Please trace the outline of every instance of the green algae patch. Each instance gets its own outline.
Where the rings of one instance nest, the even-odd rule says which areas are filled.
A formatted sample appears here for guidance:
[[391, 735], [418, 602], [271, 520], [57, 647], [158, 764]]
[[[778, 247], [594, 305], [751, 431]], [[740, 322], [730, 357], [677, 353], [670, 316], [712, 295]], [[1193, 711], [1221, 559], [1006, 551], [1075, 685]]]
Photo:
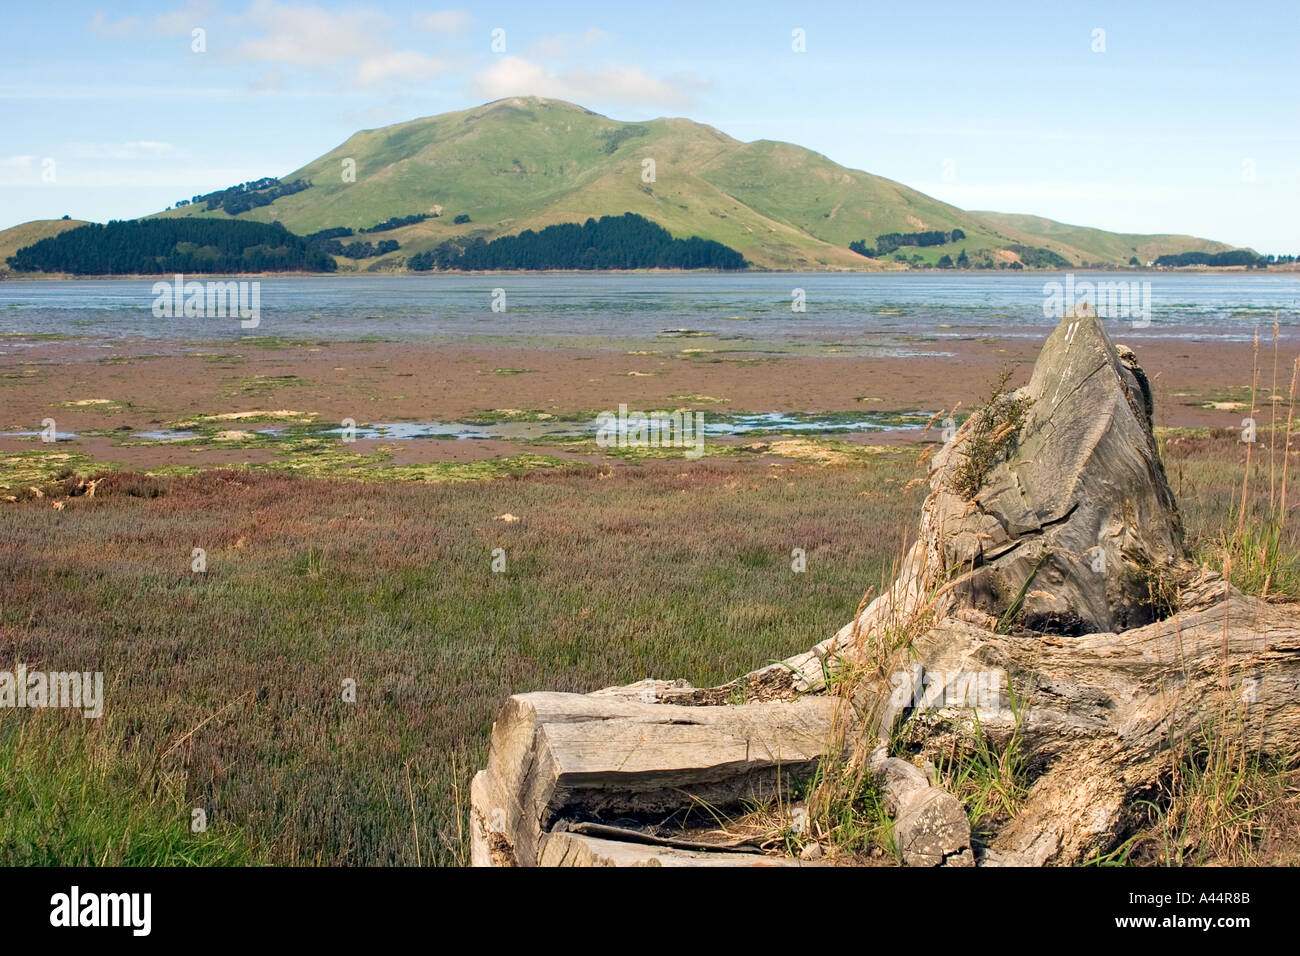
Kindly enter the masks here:
[[731, 399], [695, 393], [669, 395], [668, 399], [685, 405], [698, 404], [708, 405], [723, 404], [729, 404]]
[[457, 482], [488, 480], [522, 474], [532, 470], [572, 467], [580, 464], [551, 456], [527, 453], [507, 457], [468, 462], [438, 462], [392, 465], [392, 454], [383, 451], [367, 454], [343, 451], [336, 448], [300, 448], [264, 466], [252, 466], [320, 478], [338, 478], [374, 482], [398, 481]]
[[170, 423], [171, 428], [196, 428], [208, 426], [217, 426], [228, 427], [232, 423], [261, 423], [268, 422], [309, 423], [315, 420], [316, 412], [303, 412], [287, 409], [276, 410], [256, 410], [192, 416], [191, 418]]
[[497, 408], [459, 417], [456, 422], [461, 424], [484, 425], [525, 422], [588, 422], [594, 420], [598, 412], [589, 410], [583, 410], [568, 412], [549, 412], [532, 409]]
[[48, 450], [0, 454], [0, 491], [9, 494], [32, 485], [46, 484], [74, 472], [86, 474], [96, 471], [116, 470], [122, 467], [118, 462], [97, 462], [90, 456], [77, 452]]
[[756, 442], [738, 446], [742, 450], [756, 454], [765, 454], [828, 466], [860, 466], [872, 463], [891, 451], [897, 451], [887, 446], [857, 444], [837, 439], [796, 438], [769, 442]]

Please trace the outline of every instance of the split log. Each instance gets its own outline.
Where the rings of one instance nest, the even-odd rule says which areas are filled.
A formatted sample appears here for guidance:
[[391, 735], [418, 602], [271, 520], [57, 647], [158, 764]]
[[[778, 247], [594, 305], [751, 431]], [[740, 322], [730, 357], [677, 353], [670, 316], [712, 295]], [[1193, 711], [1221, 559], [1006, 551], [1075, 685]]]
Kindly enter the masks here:
[[[710, 809], [725, 810], [782, 796], [793, 781], [810, 777], [832, 741], [844, 739], [835, 730], [845, 703], [825, 696], [771, 705], [683, 706], [629, 699], [633, 687], [592, 695], [533, 693], [510, 697], [493, 727], [487, 770], [477, 776], [471, 795], [474, 861], [486, 865], [536, 865], [548, 860], [588, 858], [587, 840], [563, 839], [566, 849], [546, 851], [547, 840], [571, 821], [640, 822], [670, 818], [691, 810], [700, 822], [710, 821]], [[662, 843], [654, 855], [663, 863], [675, 858]]]
[[539, 866], [574, 867], [603, 866], [629, 867], [655, 866], [674, 867], [777, 867], [815, 865], [809, 862], [752, 852], [730, 854], [632, 843], [618, 840], [604, 839], [561, 831], [546, 834], [539, 862]]

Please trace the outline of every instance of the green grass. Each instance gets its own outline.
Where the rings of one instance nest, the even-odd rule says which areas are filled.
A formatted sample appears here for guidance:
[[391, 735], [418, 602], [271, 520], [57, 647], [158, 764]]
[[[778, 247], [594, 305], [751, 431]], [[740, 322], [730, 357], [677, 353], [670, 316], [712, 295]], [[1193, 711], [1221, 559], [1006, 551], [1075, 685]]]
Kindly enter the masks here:
[[997, 825], [1006, 822], [1021, 808], [1028, 789], [1028, 762], [1022, 747], [1021, 723], [1024, 717], [1024, 709], [1017, 701], [1012, 688], [1010, 704], [1016, 719], [1012, 732], [1003, 740], [995, 741], [987, 735], [977, 716], [973, 714], [969, 746], [964, 750], [948, 754], [936, 763], [937, 784], [957, 797], [966, 809], [971, 824], [973, 836], [978, 842]]
[[1293, 839], [1300, 821], [1294, 796], [1300, 773], [1252, 749], [1238, 727], [1231, 732], [1210, 731], [1172, 756], [1170, 768], [1150, 796], [1135, 803], [1136, 830], [1122, 845], [1089, 861], [1093, 865], [1121, 865], [1138, 864], [1172, 866], [1295, 864], [1299, 861]]
[[[249, 843], [244, 829], [220, 819], [219, 807], [194, 805], [187, 801], [181, 772], [151, 766], [141, 754], [125, 751], [120, 740], [94, 722], [48, 712], [22, 720], [7, 719], [0, 723], [0, 861], [9, 866], [170, 866], [181, 865], [244, 866], [266, 861]], [[201, 832], [194, 832], [196, 808], [207, 814]], [[165, 758], [173, 768], [179, 762]]]
[[84, 221], [71, 219], [51, 219], [30, 221], [0, 231], [0, 272], [8, 271], [8, 266], [5, 260], [20, 249], [46, 238], [55, 236], [66, 230], [88, 224]]
[[1160, 255], [1189, 251], [1217, 252], [1232, 248], [1226, 244], [1184, 235], [1164, 234], [1151, 235], [1115, 233], [1093, 228], [1066, 224], [1036, 216], [991, 212], [971, 213], [993, 230], [1022, 244], [1047, 248], [1075, 262], [1106, 263], [1126, 266], [1130, 258], [1136, 256], [1142, 266], [1155, 261]]
[[838, 853], [847, 853], [860, 863], [878, 857], [890, 862], [900, 862], [901, 855], [895, 836], [892, 818], [887, 810], [877, 777], [873, 774], [825, 760], [810, 785], [813, 792], [811, 825], [807, 833], [790, 831], [785, 834], [787, 850], [796, 856], [801, 847], [815, 836], [821, 841], [834, 847]]
[[[1248, 462], [1245, 447], [1237, 430], [1179, 430], [1159, 433], [1168, 476], [1180, 504], [1190, 550], [1198, 561], [1229, 575], [1234, 585], [1247, 593], [1279, 599], [1300, 600], [1300, 524], [1283, 518], [1280, 500], [1284, 434], [1280, 423], [1273, 438], [1273, 467], [1269, 457], [1270, 429], [1261, 428]], [[1288, 473], [1289, 512], [1300, 491]], [[1243, 489], [1243, 476], [1248, 473], [1251, 478]], [[1300, 444], [1300, 438], [1292, 436], [1292, 445]]]
[[[0, 637], [30, 668], [100, 670], [105, 673], [105, 745], [137, 769], [207, 719], [157, 776], [147, 772], [102, 775], [94, 785], [115, 791], [95, 804], [132, 807], [174, 779], [190, 805], [219, 809], [210, 817], [238, 830], [260, 860], [306, 864], [408, 864], [417, 861], [411, 815], [417, 821], [423, 863], [463, 862], [463, 823], [453, 795], [466, 793], [471, 772], [482, 765], [490, 722], [509, 693], [543, 689], [581, 692], [656, 675], [712, 685], [809, 646], [847, 619], [865, 585], [882, 579], [895, 546], [867, 530], [897, 519], [892, 495], [912, 473], [911, 464], [883, 456], [854, 468], [663, 463], [634, 468], [559, 470], [456, 484], [338, 482], [265, 473], [209, 472], [173, 481], [121, 477], [56, 512], [43, 500], [2, 506]], [[115, 811], [101, 833], [78, 830], [50, 853], [67, 863], [91, 857], [124, 834], [128, 818]], [[80, 721], [41, 737], [40, 752], [68, 759], [68, 774], [86, 778], [90, 767], [72, 760], [87, 732]], [[808, 573], [791, 573], [789, 555], [795, 545], [807, 549]], [[0, 714], [6, 733], [32, 719], [30, 712]], [[207, 551], [206, 574], [189, 570], [194, 547]], [[341, 701], [341, 681], [357, 680], [358, 702]], [[18, 859], [16, 845], [0, 840], [0, 863]], [[492, 551], [505, 549], [506, 572], [491, 572]]]

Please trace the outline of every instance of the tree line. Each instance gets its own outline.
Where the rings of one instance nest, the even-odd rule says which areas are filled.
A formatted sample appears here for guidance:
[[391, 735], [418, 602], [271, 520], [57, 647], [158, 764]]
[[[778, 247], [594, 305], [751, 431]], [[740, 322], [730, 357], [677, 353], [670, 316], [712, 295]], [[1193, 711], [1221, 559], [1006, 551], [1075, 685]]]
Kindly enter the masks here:
[[1237, 249], [1217, 253], [1195, 252], [1187, 252], [1161, 255], [1153, 263], [1158, 267], [1209, 266], [1255, 266], [1267, 261], [1249, 250]]
[[911, 233], [890, 233], [877, 235], [875, 247], [867, 247], [865, 240], [850, 241], [849, 248], [858, 254], [872, 258], [882, 257], [891, 253], [900, 248], [908, 246], [924, 247], [940, 245], [963, 240], [967, 237], [963, 230], [958, 228], [951, 231], [933, 230]]
[[[328, 254], [355, 259], [362, 259], [378, 257], [398, 250], [400, 246], [397, 240], [381, 240], [377, 245], [366, 241], [356, 241], [344, 244], [339, 239], [354, 236], [354, 229], [347, 227], [334, 227], [309, 234], [303, 238], [313, 247]], [[363, 233], [378, 231], [377, 227], [358, 230]]]
[[408, 267], [414, 271], [447, 270], [641, 269], [646, 268], [738, 270], [749, 266], [741, 253], [718, 242], [694, 236], [684, 239], [673, 238], [665, 228], [631, 212], [622, 215], [588, 219], [582, 224], [561, 224], [486, 241], [482, 237], [453, 239], [408, 259]]
[[357, 231], [361, 233], [371, 233], [390, 230], [421, 222], [431, 218], [431, 213], [418, 213], [403, 217], [394, 217], [370, 227], [363, 227]]
[[275, 177], [266, 177], [221, 190], [195, 196], [190, 200], [180, 200], [175, 204], [177, 208], [203, 203], [207, 212], [219, 208], [234, 217], [253, 208], [268, 205], [280, 198], [305, 190], [312, 185], [309, 181], [299, 179], [285, 184]]
[[337, 267], [333, 259], [321, 249], [277, 223], [268, 224], [238, 220], [199, 218], [159, 218], [84, 225], [41, 240], [7, 258], [10, 268], [16, 271], [62, 272], [80, 275], [117, 275], [177, 273], [203, 274], [290, 271], [333, 272]]

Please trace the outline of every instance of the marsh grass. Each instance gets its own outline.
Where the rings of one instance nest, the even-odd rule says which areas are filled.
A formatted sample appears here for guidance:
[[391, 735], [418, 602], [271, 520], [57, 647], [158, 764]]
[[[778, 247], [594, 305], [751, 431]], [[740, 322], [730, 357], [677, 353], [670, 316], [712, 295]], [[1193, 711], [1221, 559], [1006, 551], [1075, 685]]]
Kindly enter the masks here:
[[[807, 801], [810, 829], [805, 839], [814, 839], [861, 863], [876, 858], [888, 863], [901, 861], [893, 825], [877, 775], [869, 768], [868, 757], [879, 742], [872, 738], [884, 729], [879, 706], [872, 706], [859, 719], [854, 701], [858, 687], [888, 684], [886, 677], [910, 657], [912, 641], [933, 621], [927, 612], [914, 613], [903, 601], [891, 602], [889, 611], [873, 625], [863, 629], [860, 622], [875, 593], [874, 587], [863, 595], [853, 615], [854, 626], [848, 638], [853, 650], [821, 656], [821, 679], [830, 692], [840, 696], [841, 704]], [[903, 594], [893, 589], [909, 552], [917, 505], [914, 489], [924, 483], [916, 474], [922, 472], [932, 449], [926, 449], [914, 460], [912, 476], [896, 494], [897, 511], [887, 531], [881, 535], [882, 543], [894, 545], [894, 558], [882, 569], [880, 594], [897, 599]]]
[[1298, 865], [1300, 858], [1294, 835], [1300, 827], [1300, 771], [1245, 744], [1242, 729], [1225, 720], [1220, 727], [1208, 728], [1171, 754], [1169, 768], [1150, 793], [1133, 804], [1134, 818], [1131, 835], [1110, 852], [1096, 855], [1087, 863], [1100, 866], [1133, 865], [1190, 866], [1213, 865]]
[[253, 865], [266, 860], [241, 828], [225, 822], [192, 833], [192, 806], [187, 804], [180, 774], [154, 771], [113, 729], [104, 730], [76, 715], [41, 713], [23, 721], [0, 721], [0, 855], [6, 865], [57, 866]]
[[1253, 861], [1276, 816], [1268, 811], [1285, 809], [1288, 774], [1277, 763], [1242, 743], [1241, 735], [1212, 733], [1177, 756], [1154, 801], [1157, 812], [1149, 830], [1157, 862], [1172, 865], [1200, 865], [1208, 862], [1245, 864]]
[[[1198, 562], [1217, 569], [1239, 590], [1269, 600], [1300, 600], [1300, 543], [1287, 501], [1299, 356], [1293, 361], [1289, 388], [1284, 397], [1279, 387], [1279, 324], [1274, 316], [1271, 384], [1266, 390], [1268, 423], [1256, 422], [1260, 400], [1260, 350], [1258, 329], [1254, 338], [1252, 379], [1248, 392], [1248, 417], [1255, 426], [1254, 441], [1245, 441], [1246, 431], [1205, 432], [1174, 431], [1160, 436], [1166, 464], [1172, 466], [1175, 489], [1187, 527], [1189, 548]], [[1300, 819], [1300, 772], [1286, 758], [1264, 753], [1255, 744], [1240, 707], [1225, 705], [1209, 725], [1190, 729], [1186, 742], [1170, 751], [1168, 769], [1153, 792], [1135, 806], [1139, 817], [1132, 835], [1115, 850], [1092, 861], [1103, 864], [1146, 863], [1169, 865], [1296, 863], [1295, 834]], [[1279, 421], [1279, 407], [1285, 402], [1285, 421]]]
[[[1240, 590], [1263, 597], [1300, 597], [1300, 563], [1297, 550], [1287, 547], [1289, 510], [1287, 505], [1289, 470], [1297, 379], [1300, 375], [1300, 355], [1294, 360], [1289, 391], [1286, 397], [1286, 422], [1278, 426], [1278, 406], [1283, 401], [1277, 385], [1279, 342], [1279, 328], [1276, 318], [1273, 329], [1273, 382], [1267, 393], [1270, 418], [1267, 428], [1257, 427], [1251, 441], [1243, 441], [1245, 449], [1239, 494], [1234, 488], [1230, 515], [1207, 557]], [[1259, 402], [1259, 335], [1256, 329], [1249, 413], [1249, 421], [1255, 422]], [[1266, 466], [1261, 449], [1257, 464], [1253, 459], [1265, 433], [1268, 441], [1268, 460]], [[1263, 493], [1265, 474], [1268, 482], [1266, 499]], [[1252, 478], [1260, 484], [1252, 495]]]
[[967, 746], [960, 750], [955, 747], [937, 759], [935, 765], [935, 784], [949, 791], [961, 801], [971, 822], [973, 838], [979, 843], [996, 826], [1006, 822], [1021, 808], [1028, 790], [1029, 761], [1023, 750], [1023, 724], [1025, 709], [1011, 685], [1009, 692], [1014, 721], [1012, 732], [1001, 743], [992, 740], [980, 722], [977, 713], [972, 712], [972, 729]]
[[[869, 531], [898, 520], [895, 494], [911, 471], [909, 462], [884, 454], [857, 468], [671, 462], [613, 469], [561, 469], [459, 484], [327, 481], [272, 473], [209, 471], [185, 479], [116, 475], [91, 498], [73, 498], [58, 512], [45, 499], [0, 505], [0, 657], [36, 668], [104, 671], [106, 726], [98, 746], [128, 769], [94, 777], [95, 764], [75, 759], [94, 720], [50, 725], [19, 737], [34, 712], [0, 711], [0, 732], [19, 761], [48, 760], [69, 779], [26, 815], [51, 827], [60, 792], [82, 787], [100, 795], [65, 812], [88, 819], [40, 857], [50, 862], [145, 859], [117, 849], [143, 807], [187, 828], [192, 807], [206, 807], [213, 833], [239, 832], [249, 859], [296, 864], [454, 864], [465, 861], [463, 806], [472, 771], [483, 765], [490, 724], [509, 694], [542, 689], [581, 692], [655, 676], [712, 685], [810, 646], [845, 619], [863, 576], [884, 576], [893, 549]], [[16, 839], [3, 839], [0, 862], [34, 859]], [[164, 844], [150, 860], [185, 861], [190, 844]], [[795, 545], [807, 550], [807, 573], [792, 573], [789, 554]], [[194, 547], [207, 550], [206, 574], [189, 570]], [[357, 703], [340, 698], [344, 678], [357, 680]], [[497, 546], [506, 551], [505, 573], [489, 570]], [[154, 798], [181, 791], [184, 805]]]

